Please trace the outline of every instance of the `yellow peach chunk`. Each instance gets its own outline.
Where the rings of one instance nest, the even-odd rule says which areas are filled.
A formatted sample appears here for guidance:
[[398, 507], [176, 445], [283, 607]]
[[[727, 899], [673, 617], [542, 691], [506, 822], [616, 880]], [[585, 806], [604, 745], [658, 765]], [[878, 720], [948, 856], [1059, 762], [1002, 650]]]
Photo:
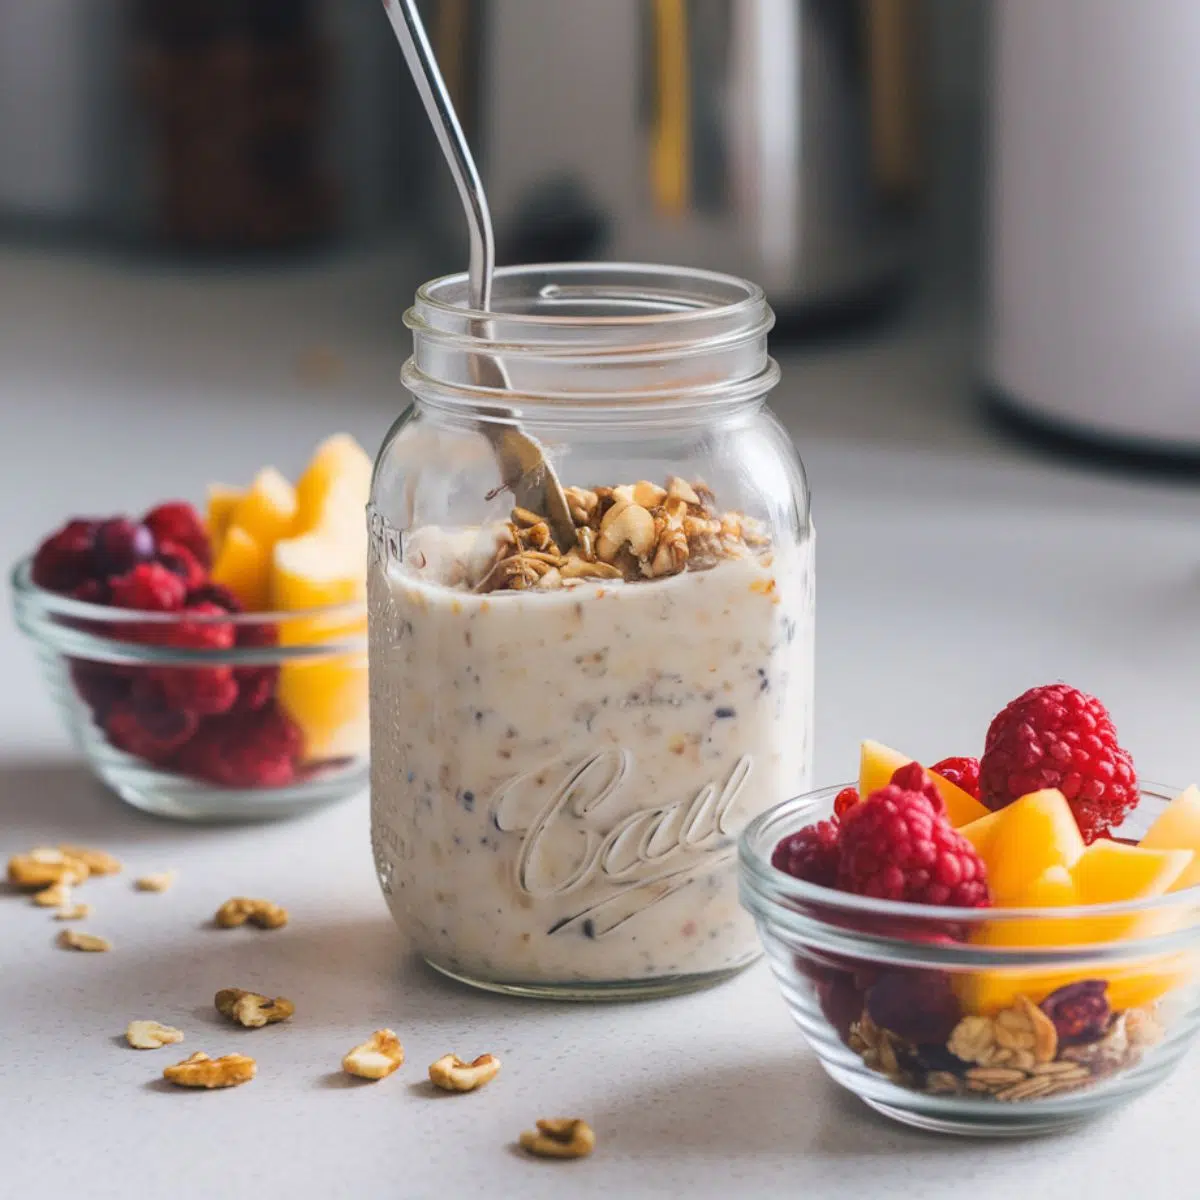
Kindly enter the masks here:
[[229, 525], [240, 527], [264, 547], [270, 548], [276, 541], [289, 535], [295, 522], [297, 509], [296, 493], [290, 482], [274, 467], [265, 467], [257, 474], [251, 486], [239, 502], [232, 515]]
[[306, 662], [288, 663], [281, 668], [277, 693], [279, 702], [302, 730], [304, 737], [304, 760], [313, 761], [363, 754], [368, 744], [368, 691], [367, 659], [364, 653]]
[[[860, 796], [865, 797], [872, 792], [888, 785], [894, 772], [914, 760], [878, 742], [865, 740], [861, 743], [859, 789]], [[955, 784], [930, 771], [930, 775], [945, 804], [949, 821], [956, 828], [987, 815], [987, 808]]]
[[1193, 785], [1176, 797], [1154, 822], [1139, 844], [1142, 848], [1158, 850], [1189, 849], [1194, 852], [1193, 861], [1171, 885], [1169, 891], [1177, 891], [1200, 884], [1200, 789]]
[[971, 838], [987, 867], [989, 888], [994, 902], [997, 906], [1024, 906], [1030, 903], [1030, 887], [1051, 867], [1072, 868], [1083, 854], [1085, 847], [1072, 812], [1066, 800], [1057, 789], [1047, 789], [1022, 797], [985, 819], [984, 837]]
[[232, 520], [234, 511], [244, 495], [242, 490], [231, 486], [217, 483], [209, 486], [207, 494], [206, 524], [215, 557], [219, 551]]
[[229, 588], [248, 611], [264, 611], [268, 608], [271, 578], [271, 558], [269, 550], [238, 525], [229, 529], [224, 539], [211, 573], [212, 580]]
[[327, 439], [318, 446], [296, 486], [297, 506], [295, 533], [302, 534], [321, 528], [352, 526], [365, 529], [365, 507], [368, 502], [373, 466], [371, 459], [353, 437], [343, 432]]
[[1162, 896], [1192, 864], [1195, 856], [1193, 850], [1158, 850], [1101, 839], [1089, 846], [1073, 867], [1072, 874], [1082, 904], [1106, 904]]

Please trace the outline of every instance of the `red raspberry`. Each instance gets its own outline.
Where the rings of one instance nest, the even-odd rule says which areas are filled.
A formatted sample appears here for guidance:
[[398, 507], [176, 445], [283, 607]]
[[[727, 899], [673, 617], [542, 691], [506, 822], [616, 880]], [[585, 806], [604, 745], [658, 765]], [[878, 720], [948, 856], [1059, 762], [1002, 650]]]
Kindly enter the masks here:
[[144, 681], [139, 681], [132, 699], [114, 703], [105, 720], [105, 729], [111, 744], [121, 750], [157, 764], [165, 763], [196, 732], [197, 718], [190, 713], [170, 710], [158, 703]]
[[82, 602], [99, 605], [108, 605], [111, 601], [111, 590], [105, 580], [99, 579], [89, 579], [72, 590], [71, 597]]
[[979, 786], [980, 768], [980, 759], [969, 757], [948, 757], [933, 765], [930, 769], [936, 774], [954, 784], [974, 798], [979, 800], [980, 790]]
[[225, 586], [208, 580], [188, 592], [187, 601], [188, 606], [201, 603], [210, 603], [215, 604], [232, 614], [240, 614], [243, 610], [243, 606], [234, 593]]
[[995, 811], [1028, 793], [1047, 788], [1058, 788], [1067, 799], [1086, 844], [1108, 834], [1136, 806], [1140, 798], [1132, 758], [1120, 745], [1108, 711], [1097, 699], [1063, 683], [1032, 688], [1012, 702], [993, 719], [988, 731], [981, 766], [981, 801]]
[[111, 605], [127, 609], [152, 612], [174, 612], [182, 607], [187, 591], [181, 579], [161, 564], [152, 562], [137, 565], [127, 574], [110, 579]]
[[860, 797], [856, 787], [851, 786], [841, 790], [837, 795], [834, 802], [834, 816], [838, 819], [844, 817], [851, 807], [859, 802]]
[[891, 785], [907, 791], [919, 792], [927, 798], [935, 811], [941, 814], [945, 814], [945, 802], [929, 774], [919, 763], [913, 762], [896, 769], [890, 780]]
[[773, 866], [798, 879], [829, 888], [835, 887], [840, 856], [838, 824], [833, 821], [823, 821], [808, 826], [781, 840], [774, 849], [771, 861]]
[[[962, 1010], [948, 974], [932, 970], [900, 968], [881, 971], [865, 995], [865, 1010], [875, 1024], [917, 1044], [944, 1044], [961, 1018]], [[937, 939], [949, 943], [951, 939]]]
[[[239, 711], [253, 711], [261, 708], [274, 698], [279, 676], [279, 665], [234, 667], [234, 676], [238, 683], [239, 691], [236, 707]], [[273, 623], [256, 621], [235, 626], [237, 646], [258, 648], [274, 646], [278, 641], [278, 629]]]
[[101, 522], [91, 519], [74, 519], [43, 541], [34, 554], [31, 571], [32, 581], [38, 586], [54, 592], [69, 593], [93, 576], [97, 570], [94, 551], [96, 531]]
[[985, 866], [970, 843], [956, 832], [925, 793], [890, 785], [875, 792], [851, 810], [842, 824], [841, 857], [836, 885], [843, 890], [875, 898], [971, 908], [990, 904]]
[[180, 577], [189, 593], [204, 586], [207, 581], [207, 571], [189, 548], [182, 543], [165, 540], [158, 546], [157, 560], [175, 574]]
[[302, 737], [298, 728], [278, 706], [271, 705], [255, 713], [240, 713], [211, 718], [204, 721], [195, 737], [184, 746], [176, 757], [175, 764], [182, 772], [228, 787], [268, 787], [289, 784], [295, 777], [295, 761], [302, 747]]
[[184, 501], [172, 501], [157, 506], [146, 514], [143, 520], [160, 544], [169, 541], [184, 545], [207, 571], [212, 565], [211, 544], [203, 520], [193, 506]]
[[[200, 715], [213, 715], [228, 711], [237, 700], [238, 688], [230, 666], [198, 666], [152, 667], [148, 673], [161, 692], [164, 704], [171, 709], [190, 712]], [[150, 637], [156, 644], [178, 648], [220, 651], [230, 649], [234, 643], [233, 625], [226, 621], [187, 620], [187, 615], [192, 614], [198, 617], [225, 617], [225, 610], [215, 604], [203, 603], [184, 609], [183, 620], [155, 627]]]
[[71, 678], [77, 692], [91, 710], [97, 722], [103, 723], [113, 707], [129, 698], [131, 683], [130, 675], [122, 668], [108, 664], [75, 659], [70, 661], [69, 669]]

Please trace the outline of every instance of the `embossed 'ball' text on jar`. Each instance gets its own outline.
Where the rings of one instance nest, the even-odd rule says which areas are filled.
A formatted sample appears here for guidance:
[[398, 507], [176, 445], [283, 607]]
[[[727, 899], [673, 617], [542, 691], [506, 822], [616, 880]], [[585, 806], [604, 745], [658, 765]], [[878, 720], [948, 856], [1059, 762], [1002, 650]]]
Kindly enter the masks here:
[[[792, 443], [765, 403], [779, 372], [766, 347], [773, 316], [759, 288], [734, 277], [667, 267], [569, 263], [498, 271], [491, 314], [468, 310], [464, 275], [422, 286], [406, 319], [415, 341], [403, 378], [415, 401], [390, 431], [377, 462], [370, 511], [369, 597], [373, 846], [378, 875], [395, 918], [416, 952], [449, 976], [492, 990], [565, 998], [608, 998], [683, 991], [728, 977], [758, 956], [757, 937], [737, 898], [736, 840], [749, 818], [809, 786], [812, 740], [814, 563], [808, 487]], [[493, 448], [496, 431], [513, 420], [545, 450], [567, 493], [575, 544], [517, 506]], [[510, 390], [486, 387], [500, 361]]]

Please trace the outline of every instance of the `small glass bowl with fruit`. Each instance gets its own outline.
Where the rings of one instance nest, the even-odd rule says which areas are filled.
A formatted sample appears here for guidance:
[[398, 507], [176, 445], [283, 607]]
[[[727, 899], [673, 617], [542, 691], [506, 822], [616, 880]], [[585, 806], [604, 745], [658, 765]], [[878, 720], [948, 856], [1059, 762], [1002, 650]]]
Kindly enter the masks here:
[[51, 535], [11, 573], [17, 624], [35, 643], [48, 686], [72, 735], [97, 775], [131, 805], [159, 815], [192, 820], [258, 819], [295, 813], [362, 791], [368, 775], [365, 516], [372, 462], [352, 438], [339, 434], [321, 444], [295, 486], [273, 468], [263, 469], [248, 488], [212, 487], [206, 519], [182, 500], [160, 504], [138, 519], [74, 519]]
[[863, 742], [858, 784], [819, 790], [769, 809], [746, 828], [739, 847], [741, 899], [753, 916], [785, 1000], [828, 1075], [877, 1110], [907, 1124], [944, 1132], [1008, 1137], [1050, 1131], [1096, 1116], [1150, 1089], [1174, 1068], [1197, 1033], [1200, 954], [1200, 794], [1140, 782], [1101, 702], [1056, 683], [1026, 692], [992, 720], [981, 760], [956, 757], [926, 768], [875, 742]]

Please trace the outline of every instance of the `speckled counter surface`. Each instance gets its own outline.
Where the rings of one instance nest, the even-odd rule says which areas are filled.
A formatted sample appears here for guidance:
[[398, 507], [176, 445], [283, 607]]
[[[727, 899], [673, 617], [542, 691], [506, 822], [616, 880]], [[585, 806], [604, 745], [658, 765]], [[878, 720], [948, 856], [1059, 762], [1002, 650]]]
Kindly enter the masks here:
[[[608, 1007], [542, 1005], [471, 994], [412, 962], [372, 879], [365, 798], [282, 826], [187, 828], [135, 814], [90, 781], [71, 756], [27, 650], [10, 624], [0, 630], [0, 852], [66, 839], [103, 845], [127, 861], [127, 874], [87, 885], [93, 929], [115, 941], [111, 955], [68, 954], [52, 946], [59, 925], [17, 896], [0, 896], [0, 1196], [213, 1198], [669, 1196], [974, 1197], [1188, 1195], [1200, 1164], [1191, 1118], [1200, 1095], [1195, 1055], [1155, 1094], [1079, 1133], [1015, 1145], [937, 1139], [887, 1124], [825, 1081], [761, 963], [727, 986], [683, 999]], [[817, 780], [848, 774], [857, 737], [869, 733], [924, 757], [972, 749], [996, 706], [1029, 684], [1063, 676], [1105, 697], [1146, 776], [1181, 783], [1200, 774], [1194, 746], [1200, 654], [1200, 491], [1064, 469], [992, 440], [970, 409], [966, 333], [920, 312], [855, 356], [844, 346], [786, 360], [777, 406], [799, 441], [814, 483], [819, 544]], [[388, 342], [402, 298], [381, 265], [238, 280], [215, 275], [185, 287], [167, 275], [115, 276], [101, 264], [0, 255], [0, 418], [6, 446], [0, 555], [8, 562], [67, 511], [136, 507], [168, 493], [197, 494], [209, 478], [243, 478], [267, 456], [291, 469], [312, 442], [338, 424], [375, 443], [390, 420], [403, 341]], [[231, 1092], [190, 1094], [157, 1081], [174, 1050], [134, 1053], [119, 1040], [126, 1022], [150, 1015], [186, 1030], [185, 1050], [253, 1052], [260, 1077]], [[575, 1163], [531, 1162], [513, 1144], [537, 1115], [583, 1114], [600, 1139], [593, 1158]], [[291, 1024], [247, 1033], [219, 1023], [210, 998], [228, 984], [289, 996], [299, 1009]], [[383, 1023], [400, 1031], [410, 1062], [381, 1085], [356, 1085], [337, 1072], [344, 1051]], [[446, 1051], [501, 1056], [502, 1077], [476, 1096], [434, 1096], [423, 1081], [426, 1064]], [[206, 928], [215, 906], [234, 893], [264, 894], [290, 908], [292, 923], [279, 933]], [[176, 867], [177, 886], [161, 896], [134, 892], [132, 874]]]

